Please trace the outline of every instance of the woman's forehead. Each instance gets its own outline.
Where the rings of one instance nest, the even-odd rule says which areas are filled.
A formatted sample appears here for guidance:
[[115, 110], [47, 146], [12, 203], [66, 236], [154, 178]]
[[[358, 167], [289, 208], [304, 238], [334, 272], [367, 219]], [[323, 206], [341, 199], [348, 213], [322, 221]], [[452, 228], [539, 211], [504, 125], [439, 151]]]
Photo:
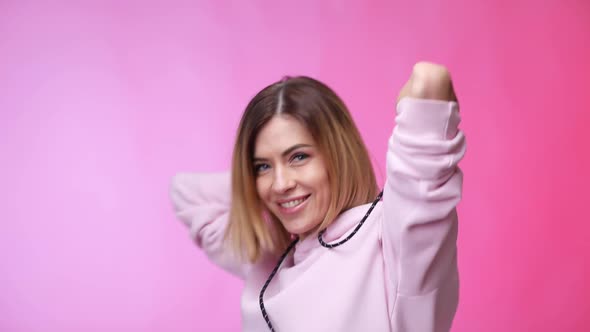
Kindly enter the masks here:
[[270, 119], [262, 128], [259, 132], [255, 140], [254, 149], [254, 157], [263, 157], [263, 155], [268, 155], [281, 154], [288, 149], [296, 145], [301, 144], [315, 146], [315, 141], [307, 128], [298, 120], [292, 116], [285, 114], [277, 114]]

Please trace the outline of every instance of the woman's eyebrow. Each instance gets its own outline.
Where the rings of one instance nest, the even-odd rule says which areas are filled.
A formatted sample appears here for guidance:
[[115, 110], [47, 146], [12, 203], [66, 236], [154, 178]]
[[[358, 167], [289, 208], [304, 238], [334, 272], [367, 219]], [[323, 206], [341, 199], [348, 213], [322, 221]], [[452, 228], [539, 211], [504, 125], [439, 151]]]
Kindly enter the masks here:
[[[295, 144], [284, 151], [281, 155], [284, 157], [288, 155], [294, 151], [300, 148], [309, 147], [313, 147], [312, 145], [308, 144]], [[266, 160], [265, 158], [255, 157], [253, 158], [253, 162], [267, 161]]]
[[308, 147], [312, 147], [312, 145], [306, 144], [297, 144], [289, 148], [282, 153], [283, 158], [284, 157], [288, 155], [294, 151], [300, 148]]

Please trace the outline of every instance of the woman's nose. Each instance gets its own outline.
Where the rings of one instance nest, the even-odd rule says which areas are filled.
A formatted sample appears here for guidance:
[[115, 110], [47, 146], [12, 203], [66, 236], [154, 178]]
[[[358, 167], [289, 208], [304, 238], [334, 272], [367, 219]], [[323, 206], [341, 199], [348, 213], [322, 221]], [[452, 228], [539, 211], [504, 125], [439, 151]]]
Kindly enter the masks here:
[[284, 193], [295, 187], [295, 182], [294, 176], [290, 170], [283, 168], [276, 168], [273, 181], [272, 188], [274, 192], [279, 194]]

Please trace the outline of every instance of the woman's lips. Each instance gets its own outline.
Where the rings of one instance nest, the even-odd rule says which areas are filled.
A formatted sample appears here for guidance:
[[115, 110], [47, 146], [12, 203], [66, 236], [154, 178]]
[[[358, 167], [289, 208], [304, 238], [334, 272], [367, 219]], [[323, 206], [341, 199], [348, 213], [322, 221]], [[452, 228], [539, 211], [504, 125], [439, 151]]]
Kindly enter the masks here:
[[304, 196], [296, 197], [291, 199], [278, 201], [277, 203], [279, 210], [282, 214], [293, 214], [298, 212], [303, 209], [306, 205], [308, 198], [312, 195], [306, 195]]

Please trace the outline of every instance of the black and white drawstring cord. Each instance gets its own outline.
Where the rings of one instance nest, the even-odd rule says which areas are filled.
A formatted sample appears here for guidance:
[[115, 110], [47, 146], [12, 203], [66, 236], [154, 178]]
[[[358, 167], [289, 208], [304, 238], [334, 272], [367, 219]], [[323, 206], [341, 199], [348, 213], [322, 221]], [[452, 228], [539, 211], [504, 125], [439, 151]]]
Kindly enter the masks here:
[[[272, 271], [262, 288], [259, 295], [259, 302], [262, 315], [271, 331], [275, 331], [272, 325], [269, 317], [264, 305], [263, 299], [264, 293], [270, 283], [275, 275], [278, 271], [282, 263], [286, 257], [299, 240], [297, 237], [288, 247], [282, 255], [279, 260], [277, 264]], [[364, 223], [372, 211], [383, 195], [383, 191], [381, 191], [373, 202], [371, 206], [365, 215], [359, 223], [351, 233], [344, 239], [336, 243], [325, 243], [322, 237], [326, 230], [322, 230], [318, 235], [318, 240], [320, 244], [324, 247], [329, 249], [340, 246], [345, 243], [353, 237], [358, 231]]]

